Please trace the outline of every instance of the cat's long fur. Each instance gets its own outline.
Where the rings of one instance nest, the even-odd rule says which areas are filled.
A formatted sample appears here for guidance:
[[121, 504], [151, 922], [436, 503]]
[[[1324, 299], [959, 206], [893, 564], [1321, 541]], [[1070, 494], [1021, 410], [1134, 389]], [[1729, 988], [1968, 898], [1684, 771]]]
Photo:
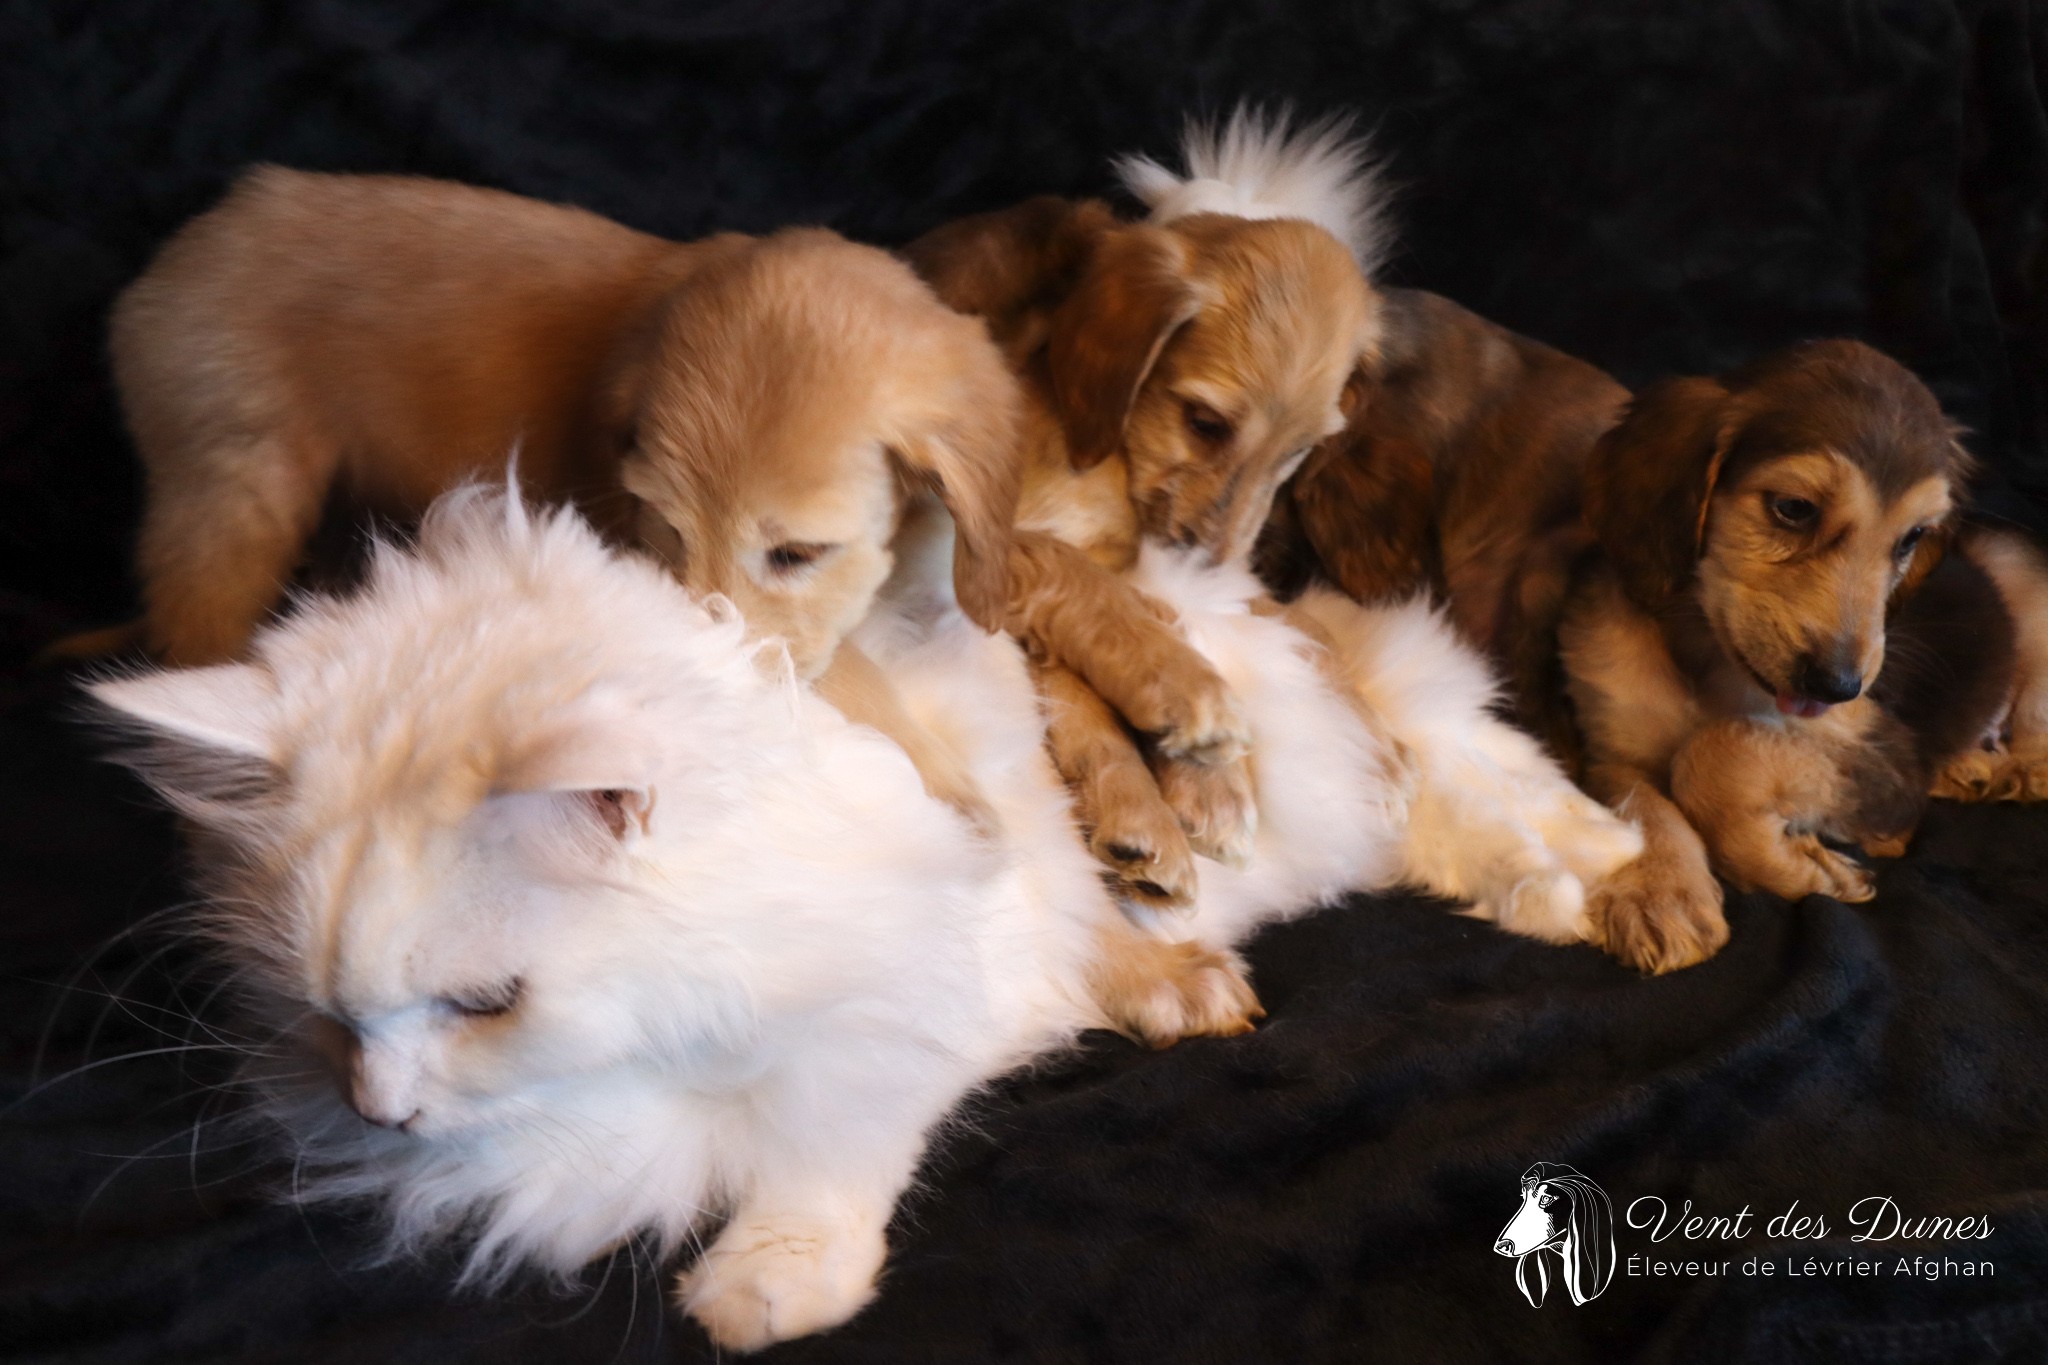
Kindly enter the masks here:
[[[727, 1219], [682, 1284], [682, 1300], [722, 1344], [745, 1349], [842, 1323], [873, 1295], [886, 1225], [936, 1123], [972, 1088], [1106, 1020], [1089, 992], [1098, 931], [1118, 916], [1073, 828], [1020, 650], [962, 617], [946, 589], [944, 525], [902, 559], [901, 581], [860, 636], [917, 716], [960, 752], [1000, 817], [998, 844], [925, 793], [903, 753], [763, 664], [730, 612], [696, 603], [652, 564], [608, 552], [573, 513], [528, 514], [506, 496], [468, 490], [430, 514], [415, 552], [383, 548], [358, 595], [317, 600], [259, 637], [250, 663], [108, 680], [94, 692], [181, 762], [146, 770], [208, 834], [217, 934], [280, 1036], [251, 1076], [302, 1153], [305, 1194], [363, 1196], [383, 1205], [395, 1244], [466, 1235], [472, 1276], [486, 1280], [522, 1263], [566, 1274], [636, 1234], [670, 1248]], [[1412, 878], [1429, 850], [1402, 767], [1331, 687], [1302, 635], [1250, 610], [1251, 577], [1155, 552], [1140, 573], [1245, 698], [1259, 746], [1263, 819], [1248, 868], [1210, 867], [1187, 933], [1220, 947], [1340, 894]], [[1367, 612], [1347, 603], [1338, 648], [1407, 741], [1465, 753], [1490, 691], [1484, 669], [1423, 606]]]

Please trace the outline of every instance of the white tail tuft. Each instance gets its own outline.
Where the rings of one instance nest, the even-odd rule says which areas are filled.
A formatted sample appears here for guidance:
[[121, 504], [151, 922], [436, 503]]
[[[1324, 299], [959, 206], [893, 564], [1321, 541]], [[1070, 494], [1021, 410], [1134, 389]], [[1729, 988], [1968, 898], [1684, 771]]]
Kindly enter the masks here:
[[1259, 219], [1298, 218], [1320, 225], [1346, 245], [1369, 277], [1383, 261], [1391, 245], [1392, 230], [1387, 207], [1389, 193], [1369, 138], [1353, 135], [1355, 121], [1351, 115], [1333, 115], [1294, 127], [1291, 109], [1240, 105], [1222, 127], [1190, 118], [1181, 141], [1186, 174], [1176, 174], [1147, 156], [1120, 157], [1114, 165], [1123, 184], [1151, 209], [1151, 219], [1161, 222], [1204, 212]]

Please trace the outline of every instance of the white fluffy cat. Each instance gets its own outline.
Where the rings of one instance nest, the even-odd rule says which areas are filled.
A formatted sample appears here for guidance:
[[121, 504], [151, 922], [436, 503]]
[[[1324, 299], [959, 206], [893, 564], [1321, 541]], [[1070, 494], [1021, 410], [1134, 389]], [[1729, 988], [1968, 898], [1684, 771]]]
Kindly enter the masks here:
[[[260, 636], [249, 663], [104, 681], [94, 694], [154, 738], [138, 764], [203, 834], [215, 936], [241, 970], [247, 1001], [278, 1033], [251, 1076], [304, 1156], [307, 1194], [370, 1197], [387, 1212], [394, 1242], [467, 1237], [470, 1275], [487, 1281], [521, 1263], [567, 1274], [636, 1233], [673, 1248], [726, 1221], [681, 1283], [681, 1302], [722, 1344], [742, 1350], [842, 1323], [872, 1297], [890, 1215], [939, 1119], [978, 1084], [1110, 1020], [1092, 997], [1105, 924], [1129, 932], [1074, 831], [1019, 650], [971, 625], [945, 599], [902, 590], [862, 634], [913, 710], [961, 753], [1001, 820], [995, 845], [925, 791], [903, 753], [766, 667], [729, 613], [706, 610], [654, 565], [608, 551], [573, 513], [530, 514], [502, 494], [465, 490], [436, 506], [412, 551], [381, 548], [364, 587], [348, 599], [316, 598]], [[1412, 754], [1393, 753], [1331, 687], [1299, 633], [1246, 611], [1250, 577], [1153, 554], [1144, 573], [1247, 702], [1259, 751], [1261, 830], [1248, 868], [1206, 867], [1190, 934], [1226, 950], [1264, 922], [1414, 876], [1431, 855], [1429, 807], [1464, 764], [1481, 764], [1491, 801], [1504, 773], [1550, 800], [1563, 778], [1481, 750], [1512, 732], [1485, 717], [1486, 672], [1427, 609], [1332, 607], [1344, 660]], [[1633, 854], [1632, 831], [1604, 817], [1570, 826], [1612, 863]], [[1200, 1015], [1200, 994], [1162, 988], [1158, 1010]], [[909, 555], [902, 580], [944, 583]]]

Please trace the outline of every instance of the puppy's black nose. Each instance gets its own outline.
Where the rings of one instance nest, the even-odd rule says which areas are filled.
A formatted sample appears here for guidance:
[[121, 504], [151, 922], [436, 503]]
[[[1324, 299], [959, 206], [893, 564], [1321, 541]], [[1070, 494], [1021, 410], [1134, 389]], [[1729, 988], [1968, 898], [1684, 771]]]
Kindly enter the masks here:
[[1848, 702], [1861, 694], [1864, 682], [1859, 670], [1852, 664], [1824, 660], [1816, 656], [1808, 655], [1801, 659], [1793, 684], [1800, 695], [1812, 700], [1833, 704]]

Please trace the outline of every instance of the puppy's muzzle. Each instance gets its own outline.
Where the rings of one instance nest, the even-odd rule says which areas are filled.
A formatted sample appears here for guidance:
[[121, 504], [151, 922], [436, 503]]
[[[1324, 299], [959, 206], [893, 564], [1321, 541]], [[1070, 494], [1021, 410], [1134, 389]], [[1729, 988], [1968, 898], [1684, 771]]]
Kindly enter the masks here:
[[1845, 658], [1846, 650], [1829, 659], [1815, 654], [1803, 655], [1797, 663], [1792, 681], [1796, 692], [1803, 698], [1831, 705], [1852, 701], [1861, 694], [1865, 681], [1858, 666]]

